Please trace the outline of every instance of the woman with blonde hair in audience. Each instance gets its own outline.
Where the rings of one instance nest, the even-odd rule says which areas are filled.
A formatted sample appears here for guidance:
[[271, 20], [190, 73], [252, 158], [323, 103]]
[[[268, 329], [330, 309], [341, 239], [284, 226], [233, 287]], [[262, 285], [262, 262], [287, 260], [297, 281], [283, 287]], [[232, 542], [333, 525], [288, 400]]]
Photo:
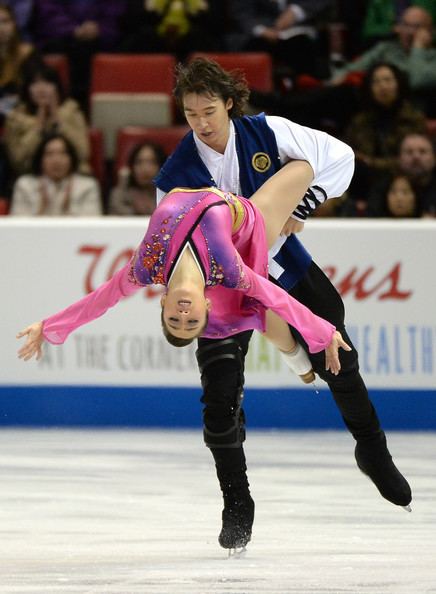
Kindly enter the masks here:
[[18, 99], [18, 90], [21, 77], [21, 70], [24, 62], [33, 54], [34, 50], [32, 45], [21, 40], [13, 11], [7, 4], [0, 2], [0, 119], [3, 120], [3, 118], [14, 106]]
[[37, 148], [33, 161], [32, 174], [21, 176], [16, 182], [14, 187], [10, 214], [20, 216], [97, 216], [102, 214], [102, 207], [99, 187], [96, 180], [91, 176], [79, 174], [77, 170], [78, 166], [78, 158], [74, 146], [66, 137], [58, 133], [45, 137]]
[[58, 73], [52, 68], [39, 61], [26, 70], [21, 91], [21, 101], [7, 116], [5, 126], [4, 142], [13, 168], [17, 175], [29, 172], [36, 149], [43, 138], [47, 135], [54, 133], [61, 133], [69, 140], [76, 150], [79, 160], [79, 169], [81, 173], [89, 173], [90, 169], [88, 161], [90, 152], [89, 141], [89, 131], [84, 115], [76, 101], [65, 95]]

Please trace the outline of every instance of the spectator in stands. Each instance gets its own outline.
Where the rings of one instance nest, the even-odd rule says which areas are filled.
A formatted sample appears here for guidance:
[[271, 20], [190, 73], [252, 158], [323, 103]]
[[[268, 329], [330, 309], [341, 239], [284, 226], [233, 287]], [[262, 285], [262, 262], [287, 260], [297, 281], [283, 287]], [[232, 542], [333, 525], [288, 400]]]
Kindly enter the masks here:
[[333, 44], [337, 47], [332, 49], [338, 53], [338, 61], [343, 65], [345, 59], [352, 59], [362, 51], [362, 32], [365, 15], [367, 10], [368, 0], [354, 0], [351, 2], [348, 0], [336, 0], [335, 5], [335, 10], [333, 22], [333, 28], [337, 30], [333, 32], [333, 37], [340, 36], [340, 39], [333, 40]]
[[355, 174], [349, 189], [349, 198], [359, 202], [357, 206], [359, 211], [365, 208], [365, 203], [374, 183], [380, 183], [380, 177], [384, 175], [386, 180], [395, 168], [397, 162], [398, 148], [403, 137], [410, 132], [425, 132], [425, 115], [413, 107], [407, 100], [407, 80], [403, 72], [396, 67], [386, 63], [372, 65], [365, 77], [362, 89], [362, 93], [364, 104], [364, 109], [355, 115], [347, 132], [347, 140], [354, 150], [356, 155], [356, 167]]
[[379, 43], [356, 60], [335, 71], [334, 75], [330, 81], [314, 81], [311, 88], [291, 90], [284, 95], [254, 91], [250, 97], [250, 104], [255, 108], [286, 117], [308, 126], [334, 131], [340, 136], [348, 125], [350, 118], [357, 106], [358, 90], [361, 80], [361, 73], [366, 71], [375, 64], [382, 62], [396, 66], [408, 75], [414, 104], [418, 107], [429, 117], [436, 117], [436, 48], [432, 47], [432, 18], [428, 12], [418, 7], [412, 7], [405, 10], [398, 25], [395, 27], [396, 39]]
[[434, 144], [429, 136], [425, 134], [420, 134], [410, 133], [405, 136], [401, 142], [399, 156], [399, 168], [401, 172], [407, 175], [410, 180], [417, 195], [419, 211], [424, 216], [436, 217], [436, 157]]
[[410, 6], [417, 6], [422, 8], [430, 13], [434, 22], [436, 18], [436, 2], [432, 0], [369, 0], [366, 4], [365, 12], [362, 25], [362, 36], [367, 48], [372, 46], [377, 42], [383, 40], [389, 40], [392, 36], [392, 32], [404, 9]]
[[57, 132], [44, 138], [37, 148], [33, 161], [32, 174], [20, 176], [15, 184], [13, 194], [10, 214], [25, 216], [97, 216], [102, 214], [100, 192], [97, 182], [93, 177], [78, 174], [78, 157], [74, 147], [67, 137]]
[[410, 180], [405, 176], [401, 174], [396, 174], [391, 180], [379, 207], [378, 212], [374, 212], [373, 215], [378, 217], [397, 218], [418, 218], [418, 213], [417, 198]]
[[35, 7], [34, 28], [35, 39], [44, 53], [66, 53], [69, 58], [71, 83], [71, 93], [80, 103], [83, 109], [87, 109], [87, 102], [90, 77], [90, 66], [92, 55], [98, 52], [114, 51], [117, 47], [120, 37], [120, 19], [125, 9], [125, 0], [64, 0], [60, 2], [56, 0], [34, 0]]
[[118, 184], [111, 192], [109, 200], [109, 215], [151, 215], [156, 205], [156, 191], [153, 180], [166, 160], [166, 156], [161, 146], [150, 142], [145, 142], [137, 145], [129, 155], [128, 166], [120, 170]]
[[294, 2], [271, 0], [232, 0], [228, 5], [229, 32], [227, 38], [227, 46], [229, 51], [266, 51], [272, 54], [276, 63], [286, 65], [290, 70], [291, 75], [304, 73], [323, 78], [328, 76], [328, 51], [323, 56], [319, 53], [319, 26], [321, 22], [325, 23], [328, 18], [330, 10], [334, 3], [330, 0], [301, 0]]
[[[398, 163], [397, 173], [408, 179], [416, 197], [416, 211], [419, 217], [436, 217], [436, 158], [434, 146], [430, 137], [426, 134], [412, 132], [405, 135], [399, 146]], [[380, 216], [380, 210], [386, 194], [386, 183], [383, 182], [375, 185], [369, 197], [368, 208], [370, 216]]]
[[14, 107], [18, 100], [18, 92], [23, 64], [28, 60], [34, 51], [32, 44], [21, 41], [14, 15], [11, 9], [7, 4], [0, 2], [0, 125], [2, 125], [5, 115]]
[[365, 72], [376, 63], [385, 62], [396, 66], [407, 73], [415, 100], [428, 115], [434, 114], [434, 93], [436, 89], [436, 48], [432, 46], [433, 38], [433, 26], [431, 14], [422, 8], [418, 7], [409, 7], [403, 13], [398, 23], [394, 28], [396, 38], [388, 41], [381, 41], [358, 58], [337, 71], [332, 79], [331, 84], [336, 86], [342, 84], [350, 73]]
[[199, 51], [219, 51], [223, 49], [222, 41], [224, 22], [224, 13], [222, 3], [218, 0], [191, 0], [183, 2], [175, 0], [129, 0], [122, 25], [123, 39], [120, 47], [125, 52], [153, 52], [174, 53], [179, 60], [184, 60], [190, 52]]
[[90, 149], [88, 128], [85, 118], [76, 101], [64, 95], [63, 89], [57, 71], [40, 62], [29, 69], [25, 74], [21, 91], [21, 102], [7, 116], [5, 126], [4, 140], [10, 159], [13, 168], [17, 174], [27, 173], [30, 169], [34, 153], [41, 140], [45, 135], [55, 131], [63, 133], [74, 146], [79, 158], [81, 173], [88, 173], [90, 169], [88, 162]]
[[32, 30], [32, 26], [33, 8], [34, 0], [3, 0], [3, 3], [12, 8], [17, 25], [18, 30], [22, 39], [27, 41], [31, 41], [33, 37]]

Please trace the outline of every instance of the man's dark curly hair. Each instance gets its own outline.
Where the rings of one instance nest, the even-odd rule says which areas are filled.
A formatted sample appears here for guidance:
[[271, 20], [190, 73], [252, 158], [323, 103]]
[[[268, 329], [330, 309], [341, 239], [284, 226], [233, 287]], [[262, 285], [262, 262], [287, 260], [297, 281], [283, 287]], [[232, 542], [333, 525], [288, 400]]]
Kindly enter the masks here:
[[186, 65], [179, 63], [176, 68], [176, 83], [173, 94], [179, 108], [183, 113], [183, 99], [186, 94], [191, 93], [207, 95], [214, 97], [219, 97], [226, 103], [230, 97], [233, 101], [233, 105], [229, 112], [230, 118], [236, 118], [243, 115], [245, 106], [248, 100], [250, 92], [244, 74], [241, 70], [233, 70], [229, 72], [225, 70], [215, 61], [205, 58], [196, 58]]

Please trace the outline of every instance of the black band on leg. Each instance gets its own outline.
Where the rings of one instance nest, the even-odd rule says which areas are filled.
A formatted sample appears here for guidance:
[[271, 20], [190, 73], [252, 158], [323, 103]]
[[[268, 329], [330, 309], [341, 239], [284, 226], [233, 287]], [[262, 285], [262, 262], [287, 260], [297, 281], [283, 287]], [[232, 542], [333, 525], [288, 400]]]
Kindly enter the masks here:
[[238, 359], [239, 361], [241, 348], [238, 342], [233, 337], [218, 341], [214, 341], [208, 344], [199, 344], [199, 347], [196, 352], [196, 356], [199, 368], [202, 375], [202, 385], [203, 383], [203, 373], [206, 368], [213, 363], [227, 359]]
[[240, 408], [234, 418], [234, 425], [224, 432], [213, 432], [208, 429], [206, 425], [204, 425], [203, 434], [205, 445], [210, 448], [239, 448], [246, 438], [245, 425], [245, 416], [243, 410]]

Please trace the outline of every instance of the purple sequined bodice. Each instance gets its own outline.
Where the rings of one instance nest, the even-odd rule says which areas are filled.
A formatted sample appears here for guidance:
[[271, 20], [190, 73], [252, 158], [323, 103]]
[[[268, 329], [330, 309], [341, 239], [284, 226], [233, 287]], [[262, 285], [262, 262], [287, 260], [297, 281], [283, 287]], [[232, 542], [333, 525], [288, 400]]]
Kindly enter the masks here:
[[211, 189], [187, 192], [176, 190], [168, 194], [160, 203], [158, 208], [151, 217], [147, 232], [136, 253], [132, 269], [134, 281], [141, 285], [154, 284], [166, 284], [172, 268], [186, 242], [190, 241], [198, 255], [207, 286], [223, 285], [227, 287], [237, 287], [241, 272], [237, 255], [231, 241], [231, 223], [230, 209], [231, 197], [211, 188]]

